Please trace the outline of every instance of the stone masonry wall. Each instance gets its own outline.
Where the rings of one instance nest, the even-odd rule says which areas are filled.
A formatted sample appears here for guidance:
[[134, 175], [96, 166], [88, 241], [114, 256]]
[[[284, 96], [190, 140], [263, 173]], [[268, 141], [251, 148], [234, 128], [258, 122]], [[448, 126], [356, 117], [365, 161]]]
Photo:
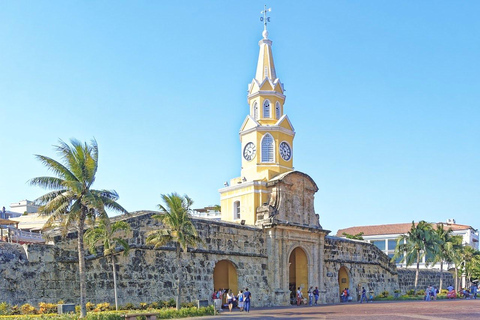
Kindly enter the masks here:
[[[184, 302], [200, 299], [209, 299], [214, 289], [213, 276], [215, 264], [221, 260], [230, 260], [237, 269], [239, 289], [247, 287], [256, 294], [251, 304], [257, 306], [270, 305], [269, 295], [270, 290], [267, 275], [267, 259], [265, 247], [265, 236], [261, 228], [205, 220], [195, 219], [195, 225], [205, 244], [196, 249], [189, 250], [188, 254], [183, 254], [182, 265], [184, 272], [182, 297]], [[2, 243], [0, 247], [0, 275], [2, 279], [0, 286], [0, 300], [13, 304], [48, 302], [56, 302], [61, 299], [67, 302], [79, 303], [79, 292], [77, 254], [74, 250], [76, 241], [70, 235], [66, 240], [59, 237], [54, 238], [55, 245], [22, 245]], [[146, 234], [158, 226], [156, 220], [152, 219], [153, 212], [129, 216], [126, 220], [132, 226], [132, 231], [126, 236], [132, 249], [127, 256], [117, 255], [117, 277], [119, 304], [149, 302], [168, 300], [175, 297], [176, 268], [174, 248], [166, 246], [156, 250], [145, 244]], [[113, 303], [113, 277], [112, 266], [101, 254], [101, 248], [98, 255], [87, 255], [87, 301], [95, 303], [106, 302]]]
[[33, 245], [21, 245], [13, 243], [0, 243], [0, 301], [4, 301], [14, 305], [28, 302], [34, 304], [41, 302], [56, 302], [61, 299], [70, 297], [73, 292], [78, 292], [79, 284], [77, 274], [77, 264], [69, 262], [63, 263], [58, 261], [62, 258], [65, 262], [71, 257], [69, 252], [65, 252], [53, 246], [37, 244]]
[[349, 283], [345, 286], [350, 289], [350, 293], [354, 300], [357, 301], [357, 289], [364, 287], [368, 291], [373, 291], [376, 296], [383, 291], [394, 292], [392, 291], [398, 288], [398, 278], [396, 266], [390, 262], [388, 257], [383, 252], [373, 245], [360, 241], [351, 240], [327, 236], [325, 239], [325, 255], [324, 282], [326, 290], [325, 294], [327, 303], [335, 303], [340, 301], [339, 273], [340, 267], [346, 267], [349, 277]]
[[[418, 283], [418, 290], [425, 289], [429, 286], [435, 286], [439, 289], [441, 272], [433, 270], [422, 270], [422, 268], [419, 272]], [[416, 270], [414, 269], [408, 269], [401, 268], [397, 269], [398, 273], [399, 284], [399, 288], [404, 295], [408, 290], [414, 289], [415, 274]], [[443, 289], [450, 285], [454, 286], [454, 278], [452, 274], [448, 272], [443, 272]]]

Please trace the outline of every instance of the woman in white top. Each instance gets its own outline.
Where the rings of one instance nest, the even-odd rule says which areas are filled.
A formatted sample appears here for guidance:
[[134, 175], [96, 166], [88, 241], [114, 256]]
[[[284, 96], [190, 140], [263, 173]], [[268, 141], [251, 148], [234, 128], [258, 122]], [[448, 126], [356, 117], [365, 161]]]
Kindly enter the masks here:
[[235, 298], [231, 290], [229, 290], [227, 294], [227, 298], [228, 306], [231, 313], [233, 307], [233, 303]]

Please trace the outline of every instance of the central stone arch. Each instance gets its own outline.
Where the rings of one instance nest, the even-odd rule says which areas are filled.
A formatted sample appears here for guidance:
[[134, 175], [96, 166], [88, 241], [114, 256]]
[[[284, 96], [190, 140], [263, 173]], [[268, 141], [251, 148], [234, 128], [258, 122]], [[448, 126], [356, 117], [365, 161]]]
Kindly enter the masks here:
[[[236, 295], [238, 292], [238, 276], [237, 271], [235, 265], [231, 261], [227, 260], [221, 260], [216, 263], [213, 274], [214, 286], [214, 290], [217, 291], [220, 289], [224, 289], [231, 290]], [[222, 304], [226, 303], [226, 294], [224, 294]]]
[[289, 259], [289, 289], [291, 292], [291, 303], [294, 303], [298, 287], [301, 287], [301, 290], [304, 297], [307, 297], [308, 283], [308, 259], [307, 255], [304, 250], [300, 247], [296, 247], [290, 254]]

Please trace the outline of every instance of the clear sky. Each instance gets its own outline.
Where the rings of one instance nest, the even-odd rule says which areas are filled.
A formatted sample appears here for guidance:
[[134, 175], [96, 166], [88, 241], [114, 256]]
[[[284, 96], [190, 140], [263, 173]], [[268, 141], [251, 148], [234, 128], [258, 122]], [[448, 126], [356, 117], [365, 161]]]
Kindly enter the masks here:
[[[254, 76], [263, 26], [259, 19], [264, 1], [43, 1], [0, 1], [0, 207], [24, 199], [33, 200], [46, 191], [26, 184], [28, 179], [48, 173], [32, 155], [39, 154], [56, 157], [52, 146], [60, 139], [98, 140], [100, 161], [95, 188], [115, 189], [120, 195], [119, 201], [127, 210], [156, 209], [161, 194], [175, 191], [193, 198], [196, 208], [220, 203], [218, 191], [226, 180], [240, 175], [241, 149], [238, 133], [247, 112], [247, 85]], [[480, 228], [480, 1], [344, 1], [273, 1], [266, 4], [272, 8], [269, 30], [278, 76], [285, 85], [287, 98], [284, 108], [296, 130], [293, 149], [295, 169], [309, 174], [320, 187], [315, 199], [315, 208], [325, 229], [333, 230], [358, 225], [394, 223], [424, 220], [435, 222], [453, 218], [459, 223]]]

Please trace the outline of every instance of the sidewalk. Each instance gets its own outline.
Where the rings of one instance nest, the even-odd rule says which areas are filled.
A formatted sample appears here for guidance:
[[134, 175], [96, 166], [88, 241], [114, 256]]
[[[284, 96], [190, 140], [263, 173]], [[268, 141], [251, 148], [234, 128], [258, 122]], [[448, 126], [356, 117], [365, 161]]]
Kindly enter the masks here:
[[460, 320], [480, 319], [480, 299], [476, 300], [466, 300], [459, 299], [455, 300], [419, 301], [390, 301], [367, 303], [362, 304], [355, 302], [330, 305], [308, 306], [299, 306], [256, 308], [252, 309], [249, 313], [241, 312], [237, 310], [230, 312], [226, 310], [215, 316], [190, 318], [193, 319], [211, 320], [226, 319], [230, 320], [243, 319], [277, 320], [280, 319], [301, 319], [368, 320], [380, 319], [385, 320], [409, 320], [413, 319], [434, 320], [443, 320], [462, 319]]

